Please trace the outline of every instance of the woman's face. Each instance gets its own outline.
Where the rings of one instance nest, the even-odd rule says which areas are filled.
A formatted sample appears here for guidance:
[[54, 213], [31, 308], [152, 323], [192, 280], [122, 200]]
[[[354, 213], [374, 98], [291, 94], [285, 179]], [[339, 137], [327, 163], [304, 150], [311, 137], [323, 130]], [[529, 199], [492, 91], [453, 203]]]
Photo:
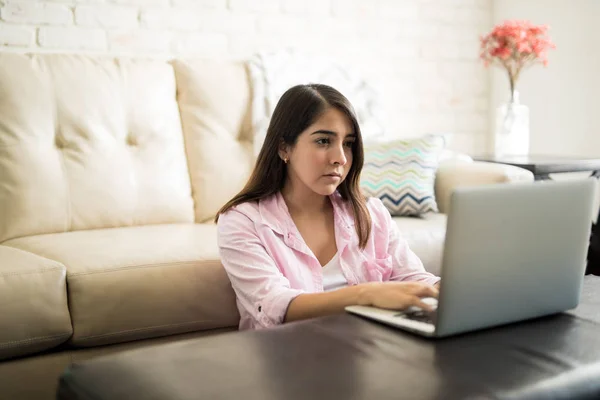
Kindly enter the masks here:
[[300, 134], [295, 145], [281, 150], [279, 155], [284, 159], [288, 159], [287, 168], [288, 172], [287, 179], [294, 187], [305, 187], [318, 194], [326, 196], [333, 194], [339, 185], [343, 182], [351, 168], [353, 160], [353, 154], [352, 150], [356, 137], [353, 127], [348, 117], [342, 112], [335, 108], [328, 108], [316, 121]]

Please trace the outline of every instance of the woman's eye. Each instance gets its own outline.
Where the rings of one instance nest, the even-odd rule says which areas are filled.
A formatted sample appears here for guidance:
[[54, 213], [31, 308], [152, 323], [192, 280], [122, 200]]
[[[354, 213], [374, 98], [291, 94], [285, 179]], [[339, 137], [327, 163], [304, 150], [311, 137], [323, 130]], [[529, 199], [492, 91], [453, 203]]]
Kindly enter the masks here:
[[317, 144], [322, 145], [329, 144], [329, 139], [327, 138], [319, 138], [321, 139], [317, 139], [316, 142]]
[[352, 141], [348, 142], [346, 142], [345, 145], [346, 147], [351, 148], [354, 146], [354, 142]]

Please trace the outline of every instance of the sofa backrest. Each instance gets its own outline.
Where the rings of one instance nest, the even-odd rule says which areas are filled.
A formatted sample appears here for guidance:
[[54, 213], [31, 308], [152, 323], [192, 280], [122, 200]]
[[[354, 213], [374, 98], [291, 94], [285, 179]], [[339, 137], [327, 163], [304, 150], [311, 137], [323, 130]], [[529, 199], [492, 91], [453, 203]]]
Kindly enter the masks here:
[[172, 61], [177, 83], [177, 94], [186, 148], [195, 208], [195, 222], [210, 222], [223, 205], [242, 189], [250, 174], [255, 162], [251, 113], [251, 97], [249, 80], [245, 63], [236, 61], [194, 60], [184, 60], [178, 59]]
[[102, 58], [77, 55], [28, 55], [0, 53], [0, 242], [12, 238], [37, 234], [89, 229], [163, 223], [194, 222], [194, 207], [180, 115], [176, 98], [176, 81], [172, 65], [168, 61]]
[[219, 208], [241, 189], [249, 176], [254, 164], [250, 89], [246, 67], [243, 62], [194, 59], [161, 60], [57, 54], [17, 54], [0, 52], [0, 242], [16, 237], [79, 230], [166, 223], [211, 221]]

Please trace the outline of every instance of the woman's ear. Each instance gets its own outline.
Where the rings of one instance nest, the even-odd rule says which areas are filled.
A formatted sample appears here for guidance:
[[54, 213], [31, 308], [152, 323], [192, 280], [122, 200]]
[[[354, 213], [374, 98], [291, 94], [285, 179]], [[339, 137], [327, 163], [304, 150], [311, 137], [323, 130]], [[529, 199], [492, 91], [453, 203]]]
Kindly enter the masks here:
[[282, 141], [279, 146], [278, 153], [280, 158], [281, 158], [286, 164], [289, 159], [289, 146]]

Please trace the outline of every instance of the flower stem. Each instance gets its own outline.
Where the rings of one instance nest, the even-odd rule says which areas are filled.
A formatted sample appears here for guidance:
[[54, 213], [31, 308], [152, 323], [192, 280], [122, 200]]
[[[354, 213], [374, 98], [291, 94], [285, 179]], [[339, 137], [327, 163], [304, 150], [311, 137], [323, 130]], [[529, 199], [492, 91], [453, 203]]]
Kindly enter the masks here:
[[509, 69], [507, 69], [510, 86], [510, 103], [513, 103], [514, 99], [515, 81], [513, 75]]

